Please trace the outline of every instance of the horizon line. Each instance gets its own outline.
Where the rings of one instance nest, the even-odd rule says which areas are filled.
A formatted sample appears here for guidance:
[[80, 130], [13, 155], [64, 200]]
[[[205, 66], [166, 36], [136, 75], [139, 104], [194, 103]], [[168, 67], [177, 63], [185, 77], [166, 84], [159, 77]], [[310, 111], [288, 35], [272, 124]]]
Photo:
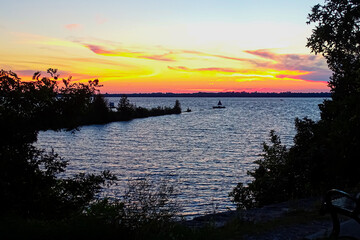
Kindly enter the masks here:
[[151, 93], [108, 93], [102, 94], [103, 96], [116, 97], [126, 96], [129, 97], [226, 97], [283, 97], [323, 97], [327, 98], [332, 96], [330, 92], [283, 92], [278, 93], [274, 92], [208, 92], [186, 93], [175, 93], [169, 92], [165, 93], [159, 92], [155, 92]]
[[175, 95], [182, 94], [186, 95], [199, 94], [331, 94], [331, 92], [330, 91], [314, 92], [293, 92], [289, 91], [279, 92], [266, 92], [252, 91], [254, 92], [241, 91], [213, 92], [204, 92], [201, 91], [197, 92], [191, 92], [193, 93], [181, 92], [178, 93], [174, 92], [144, 92], [146, 93], [140, 92], [124, 93], [118, 92], [120, 93], [100, 93], [103, 95], [125, 95], [144, 94], [164, 94], [162, 95], [170, 94]]

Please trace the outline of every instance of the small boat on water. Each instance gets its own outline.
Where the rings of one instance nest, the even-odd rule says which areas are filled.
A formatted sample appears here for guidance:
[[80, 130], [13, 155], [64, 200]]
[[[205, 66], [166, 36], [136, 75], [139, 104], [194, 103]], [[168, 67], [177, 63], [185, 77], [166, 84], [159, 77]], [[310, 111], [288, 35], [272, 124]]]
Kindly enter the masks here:
[[193, 111], [189, 108], [187, 108], [186, 112], [190, 112]]
[[222, 105], [221, 101], [219, 101], [217, 105], [218, 106], [213, 106], [213, 109], [221, 108], [225, 108], [226, 107]]

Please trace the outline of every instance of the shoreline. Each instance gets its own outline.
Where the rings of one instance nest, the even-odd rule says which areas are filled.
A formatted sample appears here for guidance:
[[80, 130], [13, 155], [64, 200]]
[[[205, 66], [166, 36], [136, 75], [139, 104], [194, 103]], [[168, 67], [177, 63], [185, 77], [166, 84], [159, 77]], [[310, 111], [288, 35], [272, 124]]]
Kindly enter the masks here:
[[200, 216], [194, 217], [193, 219], [184, 221], [185, 225], [197, 227], [211, 222], [219, 227], [223, 226], [228, 222], [234, 219], [240, 219], [243, 221], [258, 223], [270, 221], [283, 216], [289, 213], [296, 211], [306, 211], [304, 212], [316, 211], [320, 209], [321, 200], [320, 196], [316, 198], [309, 198], [293, 200], [290, 200], [286, 202], [272, 204], [257, 208], [248, 209], [240, 210], [231, 210], [217, 213], [207, 214]]
[[264, 206], [265, 207], [236, 211], [238, 210], [229, 211], [201, 216], [181, 223], [189, 228], [198, 229], [206, 227], [210, 227], [222, 229], [233, 228], [236, 226], [246, 230], [239, 236], [244, 239], [253, 240], [265, 240], [276, 239], [280, 240], [291, 239], [316, 239], [319, 237], [327, 237], [332, 229], [332, 222], [329, 215], [321, 216], [319, 210], [321, 202], [321, 197], [310, 198], [295, 200]]

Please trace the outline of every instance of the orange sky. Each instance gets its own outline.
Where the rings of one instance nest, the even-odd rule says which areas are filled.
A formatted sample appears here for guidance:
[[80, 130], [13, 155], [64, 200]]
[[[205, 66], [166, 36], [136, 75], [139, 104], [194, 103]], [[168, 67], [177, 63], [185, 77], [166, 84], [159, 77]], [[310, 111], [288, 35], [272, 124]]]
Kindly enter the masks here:
[[[19, 0], [8, 4], [8, 11], [0, 17], [0, 68], [14, 71], [24, 79], [29, 79], [36, 70], [45, 72], [49, 67], [59, 69], [62, 77], [73, 76], [74, 81], [85, 81], [98, 78], [103, 85], [101, 92], [106, 93], [177, 92], [212, 92], [235, 91], [281, 92], [285, 91], [300, 92], [319, 92], [328, 91], [327, 82], [331, 74], [322, 56], [314, 56], [305, 48], [306, 38], [311, 34], [311, 27], [305, 24], [307, 14], [316, 1], [306, 1], [302, 3], [282, 4], [284, 14], [280, 16], [275, 7], [272, 11], [260, 10], [246, 1], [228, 1], [226, 5], [220, 5], [220, 0], [204, 4], [187, 1], [178, 2], [178, 9], [164, 2], [157, 6], [138, 0], [143, 5], [135, 5], [125, 1], [118, 2], [107, 0], [102, 4], [90, 1], [88, 6], [77, 6], [77, 2], [50, 3], [46, 5], [41, 1], [32, 1], [31, 6], [28, 2]], [[44, 13], [30, 14], [35, 7], [44, 8]], [[113, 9], [128, 9], [120, 14]], [[71, 9], [65, 7], [70, 3], [74, 5]], [[179, 14], [178, 10], [183, 8], [184, 12]], [[265, 6], [267, 1], [261, 1]], [[58, 11], [52, 12], [53, 7]]]

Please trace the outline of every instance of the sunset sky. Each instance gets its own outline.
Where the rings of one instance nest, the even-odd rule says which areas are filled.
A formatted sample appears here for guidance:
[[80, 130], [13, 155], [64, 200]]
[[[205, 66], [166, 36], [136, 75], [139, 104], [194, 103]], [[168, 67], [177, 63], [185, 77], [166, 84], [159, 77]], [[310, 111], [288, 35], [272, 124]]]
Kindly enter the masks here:
[[312, 54], [306, 47], [306, 38], [310, 36], [313, 26], [306, 25], [306, 18], [312, 6], [324, 1], [306, 0], [299, 1], [279, 0], [268, 1], [264, 0], [117, 0], [70, 0], [53, 1], [47, 0], [0, 0], [0, 69], [12, 70], [24, 79], [28, 79], [37, 71], [42, 71], [44, 75], [49, 67], [59, 69], [62, 77], [73, 76], [73, 81], [85, 81], [98, 78], [103, 85], [101, 92], [106, 93], [179, 92], [212, 92], [237, 91], [280, 92], [284, 91], [301, 92], [319, 92], [328, 91], [327, 82], [331, 74], [323, 57]]

